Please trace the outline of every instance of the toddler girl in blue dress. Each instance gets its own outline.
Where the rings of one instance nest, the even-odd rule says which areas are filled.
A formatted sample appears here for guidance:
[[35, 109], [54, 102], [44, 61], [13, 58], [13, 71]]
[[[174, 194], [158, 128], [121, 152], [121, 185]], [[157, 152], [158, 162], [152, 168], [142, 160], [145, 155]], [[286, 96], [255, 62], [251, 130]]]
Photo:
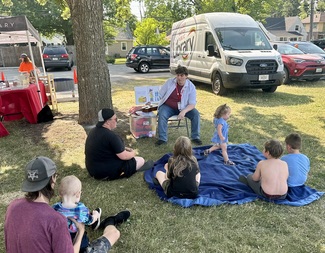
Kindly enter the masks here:
[[235, 165], [235, 163], [229, 159], [227, 151], [228, 135], [229, 126], [227, 122], [230, 116], [231, 112], [231, 108], [226, 104], [219, 106], [216, 110], [214, 114], [214, 118], [213, 122], [215, 127], [215, 131], [212, 139], [211, 140], [214, 144], [214, 145], [204, 151], [204, 155], [206, 156], [212, 152], [213, 151], [221, 148], [222, 152], [222, 155], [224, 159], [224, 164], [227, 165]]

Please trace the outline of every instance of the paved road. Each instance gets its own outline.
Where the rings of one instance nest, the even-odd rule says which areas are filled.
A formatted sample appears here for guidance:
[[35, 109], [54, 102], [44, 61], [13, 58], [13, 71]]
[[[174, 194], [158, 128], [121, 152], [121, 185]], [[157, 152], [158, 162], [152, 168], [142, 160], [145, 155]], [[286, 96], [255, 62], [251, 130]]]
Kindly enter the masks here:
[[[132, 80], [144, 80], [150, 78], [160, 78], [158, 77], [166, 78], [173, 77], [168, 70], [150, 70], [149, 73], [144, 74], [136, 72], [131, 68], [129, 68], [124, 65], [108, 65], [111, 80], [112, 84], [118, 84]], [[13, 80], [19, 76], [18, 67], [14, 67], [6, 68], [1, 67], [0, 72], [3, 72], [6, 80]], [[55, 78], [73, 78], [73, 70], [69, 71], [63, 71], [59, 69], [57, 70], [51, 70], [47, 72], [53, 74]]]

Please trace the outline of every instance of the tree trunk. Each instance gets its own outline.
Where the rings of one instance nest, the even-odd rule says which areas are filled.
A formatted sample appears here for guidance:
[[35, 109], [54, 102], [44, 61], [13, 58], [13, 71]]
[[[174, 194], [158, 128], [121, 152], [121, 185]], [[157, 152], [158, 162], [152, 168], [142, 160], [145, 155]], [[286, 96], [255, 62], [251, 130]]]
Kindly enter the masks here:
[[108, 66], [105, 57], [105, 50], [103, 26], [103, 5], [102, 0], [66, 0], [70, 9], [73, 31], [73, 36], [75, 44], [77, 61], [78, 63], [77, 70], [78, 82], [79, 104], [79, 119], [78, 123], [84, 125], [92, 125], [96, 123], [98, 119], [98, 111], [103, 108], [112, 108], [111, 86]]

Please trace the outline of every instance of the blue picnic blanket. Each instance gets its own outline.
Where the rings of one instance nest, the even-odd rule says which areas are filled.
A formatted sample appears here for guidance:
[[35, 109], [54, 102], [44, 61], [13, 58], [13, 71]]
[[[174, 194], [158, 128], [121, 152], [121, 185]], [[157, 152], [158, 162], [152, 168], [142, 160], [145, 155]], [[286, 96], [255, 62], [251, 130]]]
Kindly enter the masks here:
[[[193, 150], [199, 164], [201, 175], [201, 180], [199, 188], [199, 196], [195, 199], [182, 199], [174, 197], [168, 198], [164, 193], [160, 185], [155, 185], [152, 180], [158, 170], [164, 171], [164, 165], [172, 154], [166, 154], [156, 161], [154, 167], [150, 170], [144, 172], [144, 179], [148, 184], [150, 189], [154, 189], [161, 199], [185, 207], [189, 207], [193, 205], [210, 206], [225, 204], [242, 204], [260, 199], [270, 201], [257, 195], [246, 185], [238, 181], [239, 175], [246, 175], [254, 172], [257, 162], [266, 158], [256, 147], [249, 144], [237, 144], [235, 145], [228, 145], [228, 154], [230, 159], [237, 164], [234, 166], [228, 166], [224, 165], [222, 155], [220, 150], [215, 151], [204, 158], [203, 151], [211, 146], [195, 147]], [[306, 205], [320, 198], [324, 193], [304, 185], [302, 186], [289, 188], [286, 200], [272, 200], [273, 203], [295, 206], [301, 206]]]

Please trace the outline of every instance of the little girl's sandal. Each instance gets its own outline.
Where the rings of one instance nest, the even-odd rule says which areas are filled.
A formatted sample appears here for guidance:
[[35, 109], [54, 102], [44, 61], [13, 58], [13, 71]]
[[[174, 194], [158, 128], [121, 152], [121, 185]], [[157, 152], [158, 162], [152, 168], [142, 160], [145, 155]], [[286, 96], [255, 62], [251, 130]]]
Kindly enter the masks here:
[[205, 157], [209, 155], [210, 153], [209, 149], [205, 149], [207, 150], [204, 150], [204, 155]]
[[229, 165], [232, 166], [236, 164], [230, 160], [226, 161], [224, 163], [225, 165]]

